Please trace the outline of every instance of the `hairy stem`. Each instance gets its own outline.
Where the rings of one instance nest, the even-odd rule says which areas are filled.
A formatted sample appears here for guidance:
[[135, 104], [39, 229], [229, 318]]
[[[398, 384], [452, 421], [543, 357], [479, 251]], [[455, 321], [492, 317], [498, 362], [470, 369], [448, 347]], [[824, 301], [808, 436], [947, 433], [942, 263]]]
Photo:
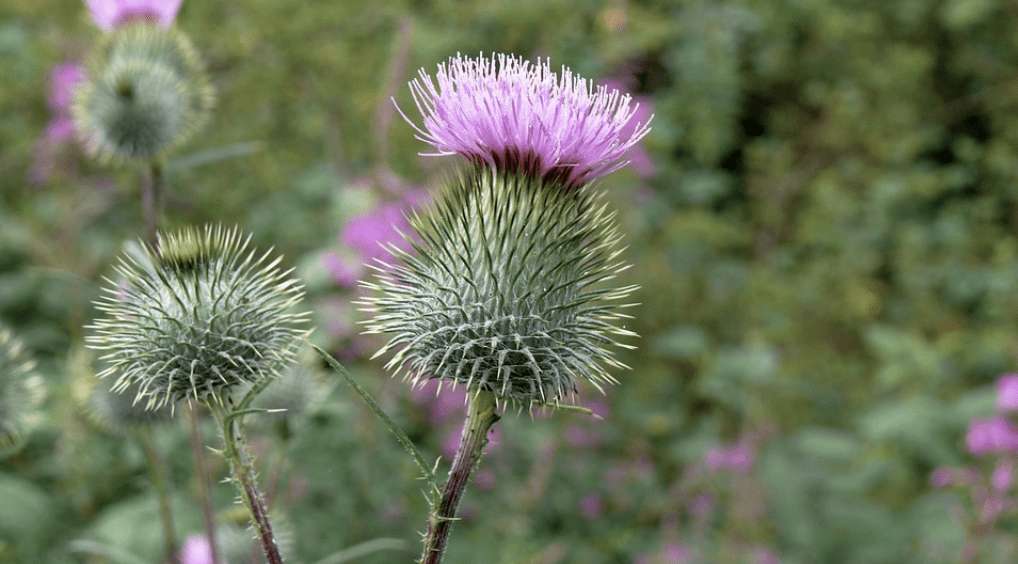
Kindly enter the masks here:
[[472, 471], [479, 463], [488, 440], [488, 433], [491, 428], [500, 418], [496, 411], [495, 397], [489, 392], [477, 392], [468, 397], [468, 412], [457, 451], [438, 505], [433, 509], [429, 518], [422, 556], [420, 560], [421, 564], [439, 564], [442, 560], [459, 503], [465, 491]]
[[151, 480], [157, 496], [164, 543], [165, 561], [169, 563], [176, 563], [177, 541], [171, 503], [164, 465], [155, 447], [151, 432], [146, 428], [137, 433], [139, 443], [145, 455]]
[[191, 447], [199, 498], [201, 503], [206, 536], [209, 546], [211, 564], [219, 564], [214, 514], [204, 450], [204, 445], [199, 424], [198, 408], [196, 404], [191, 404], [188, 410]]
[[257, 485], [253, 460], [245, 445], [238, 420], [240, 412], [227, 413], [222, 406], [213, 410], [222, 427], [224, 446], [223, 454], [230, 466], [231, 472], [242, 498], [249, 511], [268, 564], [282, 564], [283, 562], [271, 525], [264, 497]]
[[146, 241], [153, 247], [156, 243], [163, 196], [164, 180], [162, 165], [154, 159], [150, 164], [148, 177], [143, 184], [142, 197], [143, 212], [146, 230]]

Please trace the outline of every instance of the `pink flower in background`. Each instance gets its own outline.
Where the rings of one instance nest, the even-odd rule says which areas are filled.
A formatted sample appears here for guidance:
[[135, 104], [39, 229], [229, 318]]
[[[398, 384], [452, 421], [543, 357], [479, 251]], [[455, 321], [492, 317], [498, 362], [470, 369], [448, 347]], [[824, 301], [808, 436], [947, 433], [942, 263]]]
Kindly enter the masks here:
[[997, 407], [1002, 411], [1007, 412], [1018, 411], [1018, 374], [1007, 374], [998, 379], [997, 384]]
[[360, 261], [342, 256], [338, 253], [332, 252], [327, 252], [322, 259], [324, 265], [336, 283], [342, 286], [352, 287], [362, 278], [364, 271], [364, 267]]
[[76, 62], [65, 62], [55, 66], [50, 74], [47, 98], [47, 102], [51, 112], [51, 118], [42, 136], [36, 144], [33, 164], [30, 171], [30, 180], [39, 185], [48, 181], [56, 167], [61, 149], [74, 138], [75, 127], [71, 115], [71, 108], [75, 89], [86, 79], [84, 67]]
[[530, 62], [513, 55], [498, 54], [468, 58], [457, 56], [439, 65], [434, 79], [422, 69], [409, 86], [423, 120], [421, 127], [402, 114], [417, 132], [417, 138], [436, 149], [427, 156], [458, 154], [508, 172], [560, 177], [571, 185], [580, 185], [610, 173], [624, 165], [626, 153], [649, 132], [649, 121], [630, 126], [636, 110], [629, 96], [602, 86], [598, 87], [564, 67], [556, 74], [547, 61]]
[[1007, 419], [1001, 416], [997, 416], [987, 419], [976, 419], [971, 422], [966, 437], [966, 444], [969, 452], [975, 455], [981, 455], [991, 453], [1006, 453], [1018, 450], [1018, 433]]
[[172, 25], [181, 6], [182, 0], [85, 0], [94, 22], [101, 30], [110, 31], [122, 24], [140, 20], [153, 22], [163, 27], [168, 27]]
[[936, 469], [931, 473], [930, 480], [931, 485], [936, 488], [944, 488], [953, 485], [955, 481], [954, 471], [951, 468], [941, 467]]
[[79, 84], [85, 80], [86, 76], [84, 67], [79, 63], [71, 61], [56, 65], [51, 71], [47, 101], [52, 112], [59, 115], [69, 116], [75, 90]]
[[1010, 489], [1013, 483], [1014, 473], [1014, 463], [1008, 460], [999, 462], [996, 466], [991, 476], [991, 484], [994, 490], [1000, 493], [1003, 493]]
[[382, 246], [386, 244], [392, 244], [401, 249], [409, 249], [409, 243], [400, 235], [400, 231], [409, 233], [409, 224], [404, 215], [404, 207], [397, 203], [390, 203], [381, 206], [373, 211], [356, 217], [347, 222], [340, 235], [341, 242], [357, 252], [365, 263], [373, 263], [375, 259], [392, 260], [392, 254]]
[[758, 548], [753, 551], [753, 560], [754, 564], [780, 564], [780, 559], [774, 552], [767, 548]]
[[466, 392], [464, 387], [460, 386], [455, 387], [443, 386], [441, 394], [437, 393], [440, 382], [436, 380], [431, 380], [420, 386], [412, 387], [411, 397], [414, 402], [425, 407], [428, 411], [430, 423], [434, 425], [442, 425], [457, 415], [465, 412], [466, 406]]
[[704, 464], [709, 470], [716, 471], [730, 471], [738, 473], [745, 473], [751, 471], [755, 457], [755, 452], [751, 444], [745, 441], [740, 442], [727, 447], [715, 447], [709, 450], [704, 459]]
[[211, 547], [207, 539], [204, 535], [191, 535], [186, 540], [181, 550], [180, 557], [181, 564], [212, 564], [213, 560]]

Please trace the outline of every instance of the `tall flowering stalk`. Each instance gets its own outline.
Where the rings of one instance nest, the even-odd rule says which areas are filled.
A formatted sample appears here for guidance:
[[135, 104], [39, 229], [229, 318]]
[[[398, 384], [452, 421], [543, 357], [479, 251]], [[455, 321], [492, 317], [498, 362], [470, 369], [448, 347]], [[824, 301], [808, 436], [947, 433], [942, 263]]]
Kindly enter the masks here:
[[209, 226], [159, 236], [156, 245], [143, 247], [141, 254], [123, 256], [116, 270], [124, 282], [109, 286], [96, 306], [103, 314], [91, 327], [86, 343], [99, 352], [107, 366], [98, 376], [114, 378], [113, 392], [135, 391], [135, 402], [150, 409], [172, 408], [182, 402], [198, 402], [208, 407], [221, 425], [225, 457], [270, 564], [282, 563], [264, 498], [258, 486], [253, 460], [246, 447], [241, 424], [245, 414], [267, 411], [251, 405], [261, 391], [292, 364], [306, 334], [307, 313], [294, 310], [303, 297], [303, 285], [280, 267], [281, 259], [252, 248], [249, 237], [234, 229]]
[[373, 292], [362, 304], [372, 315], [367, 331], [391, 336], [376, 356], [393, 353], [386, 367], [416, 385], [436, 379], [441, 387], [466, 386], [468, 414], [447, 481], [432, 506], [420, 562], [440, 563], [458, 507], [472, 472], [481, 459], [491, 429], [506, 408], [562, 407], [573, 399], [584, 381], [599, 389], [617, 382], [609, 370], [626, 367], [615, 357], [615, 348], [632, 348], [619, 340], [636, 334], [625, 328], [627, 299], [636, 286], [615, 284], [616, 277], [629, 266], [621, 259], [621, 238], [612, 213], [592, 182], [625, 165], [624, 155], [649, 131], [648, 123], [631, 124], [635, 109], [628, 96], [591, 83], [565, 68], [556, 73], [546, 61], [534, 63], [510, 55], [470, 58], [458, 56], [439, 66], [434, 79], [424, 71], [409, 85], [423, 124], [411, 122], [419, 139], [435, 148], [429, 155], [460, 155], [468, 161], [425, 212], [411, 214], [407, 246], [388, 245], [395, 262], [375, 261], [376, 278], [364, 285]]
[[[87, 75], [74, 88], [71, 97], [72, 130], [89, 154], [103, 162], [137, 162], [148, 168], [142, 184], [141, 199], [148, 245], [157, 246], [165, 179], [162, 161], [165, 154], [184, 142], [205, 124], [213, 106], [214, 96], [201, 57], [186, 35], [172, 28], [182, 0], [85, 0], [94, 23], [105, 33], [89, 58]], [[196, 408], [188, 409], [192, 450], [207, 535], [210, 542], [213, 564], [218, 562], [215, 539], [215, 526], [204, 453]], [[152, 445], [143, 443], [150, 462], [158, 465], [157, 453]], [[165, 527], [167, 544], [174, 543], [172, 523]]]

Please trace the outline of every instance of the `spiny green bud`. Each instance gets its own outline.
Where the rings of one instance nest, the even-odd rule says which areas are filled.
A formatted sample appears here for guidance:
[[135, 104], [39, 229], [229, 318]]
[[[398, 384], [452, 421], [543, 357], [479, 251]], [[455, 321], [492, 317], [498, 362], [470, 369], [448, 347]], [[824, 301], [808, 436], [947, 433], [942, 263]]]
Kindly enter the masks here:
[[138, 251], [124, 253], [116, 268], [122, 283], [110, 282], [96, 305], [103, 316], [89, 327], [88, 347], [103, 353], [99, 360], [107, 364], [98, 377], [116, 377], [112, 391], [120, 393], [132, 388], [138, 401], [151, 410], [186, 399], [220, 404], [240, 387], [274, 377], [291, 364], [307, 333], [308, 313], [294, 311], [304, 295], [302, 284], [292, 276], [293, 270], [280, 270], [281, 257], [273, 258], [271, 249], [263, 254], [250, 247], [250, 238], [238, 230], [208, 225], [203, 229], [187, 229], [167, 235], [160, 234], [155, 248], [144, 246]]
[[76, 128], [90, 153], [103, 160], [151, 159], [185, 141], [206, 122], [214, 102], [214, 95], [200, 58], [186, 36], [174, 30], [136, 24], [116, 30], [99, 47], [90, 64], [87, 81], [76, 92], [73, 109]]
[[38, 409], [44, 397], [42, 380], [35, 371], [35, 364], [26, 353], [21, 342], [7, 329], [0, 327], [0, 450], [8, 450], [17, 447], [24, 435], [38, 419]]
[[621, 237], [601, 195], [588, 186], [570, 187], [542, 178], [500, 173], [480, 166], [463, 174], [440, 195], [430, 211], [410, 216], [412, 253], [391, 245], [389, 249], [401, 264], [376, 266], [377, 282], [364, 284], [375, 293], [361, 304], [375, 316], [368, 323], [368, 332], [393, 335], [377, 355], [396, 351], [386, 366], [417, 384], [433, 377], [453, 385], [464, 384], [469, 391], [491, 391], [499, 400], [529, 407], [557, 403], [576, 394], [580, 379], [598, 386], [615, 382], [607, 368], [625, 366], [615, 358], [614, 347], [632, 348], [615, 339], [636, 335], [619, 324], [629, 317], [620, 310], [631, 305], [622, 303], [637, 287], [612, 285], [617, 275], [629, 267], [619, 258]]
[[68, 371], [72, 379], [72, 397], [87, 419], [102, 431], [116, 435], [121, 435], [169, 420], [172, 414], [168, 406], [153, 410], [146, 409], [143, 403], [135, 402], [135, 394], [125, 393], [116, 393], [111, 390], [111, 380], [99, 380], [96, 375], [94, 354], [87, 349], [79, 348], [71, 352], [68, 361]]

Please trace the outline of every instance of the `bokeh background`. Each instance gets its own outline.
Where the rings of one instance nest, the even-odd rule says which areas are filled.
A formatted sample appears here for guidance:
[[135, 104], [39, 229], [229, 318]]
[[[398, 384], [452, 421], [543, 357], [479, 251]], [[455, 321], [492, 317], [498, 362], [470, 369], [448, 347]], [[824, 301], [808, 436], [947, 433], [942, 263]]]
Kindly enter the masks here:
[[[994, 415], [994, 380], [1015, 368], [1018, 317], [1018, 3], [1008, 0], [453, 1], [186, 1], [177, 22], [205, 55], [219, 96], [212, 125], [169, 159], [166, 225], [236, 223], [283, 252], [309, 286], [319, 343], [338, 353], [430, 456], [448, 456], [464, 412], [456, 398], [414, 392], [367, 359], [377, 341], [357, 335], [353, 280], [402, 209], [422, 204], [455, 160], [417, 157], [423, 149], [388, 100], [411, 108], [405, 81], [453, 54], [508, 51], [567, 65], [585, 76], [632, 92], [654, 119], [654, 130], [631, 156], [632, 165], [602, 181], [629, 237], [630, 280], [643, 285], [634, 328], [643, 336], [621, 384], [603, 396], [588, 388], [581, 400], [603, 416], [602, 422], [574, 414], [505, 417], [452, 535], [449, 563], [785, 563], [1014, 562], [1018, 557], [1009, 449], [981, 449], [964, 439], [969, 422]], [[46, 136], [55, 113], [46, 98], [54, 65], [83, 58], [98, 36], [80, 3], [68, 0], [5, 0], [0, 15], [0, 320], [21, 336], [38, 360], [49, 391], [43, 420], [20, 451], [0, 461], [0, 563], [118, 562], [72, 550], [81, 539], [155, 563], [160, 551], [158, 519], [142, 451], [136, 443], [93, 426], [76, 403], [71, 366], [102, 277], [125, 242], [141, 233], [140, 169], [92, 164], [72, 143]], [[250, 434], [295, 562], [313, 563], [366, 540], [400, 538], [407, 551], [371, 553], [355, 562], [410, 561], [426, 513], [413, 465], [349, 390], [323, 372], [328, 393], [293, 421], [256, 424]], [[181, 536], [201, 533], [186, 427], [181, 419], [154, 433], [168, 464]], [[221, 520], [241, 523], [229, 483], [213, 487]], [[210, 454], [213, 476], [225, 476], [222, 461]]]

